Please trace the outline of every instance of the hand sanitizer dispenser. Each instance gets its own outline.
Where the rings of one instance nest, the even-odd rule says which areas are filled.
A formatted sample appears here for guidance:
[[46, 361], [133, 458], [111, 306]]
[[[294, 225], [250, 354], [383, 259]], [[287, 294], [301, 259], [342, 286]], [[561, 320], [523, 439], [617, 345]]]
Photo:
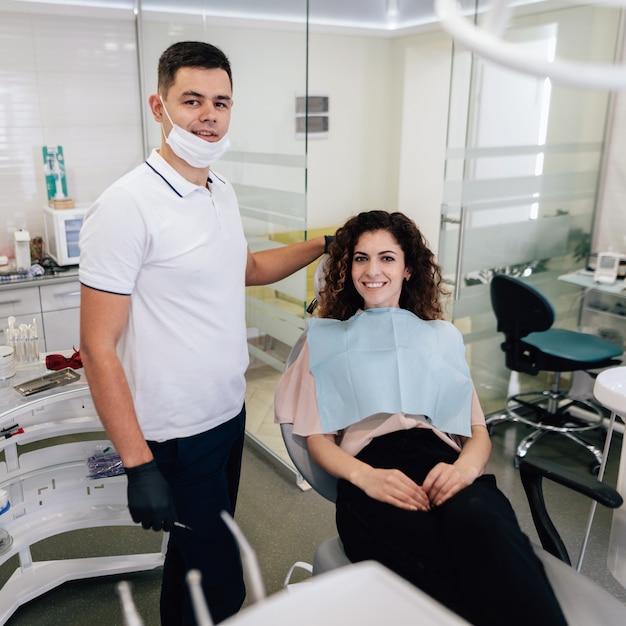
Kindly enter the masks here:
[[28, 231], [22, 230], [14, 232], [15, 248], [15, 259], [16, 269], [28, 269], [31, 267], [30, 246], [30, 236]]

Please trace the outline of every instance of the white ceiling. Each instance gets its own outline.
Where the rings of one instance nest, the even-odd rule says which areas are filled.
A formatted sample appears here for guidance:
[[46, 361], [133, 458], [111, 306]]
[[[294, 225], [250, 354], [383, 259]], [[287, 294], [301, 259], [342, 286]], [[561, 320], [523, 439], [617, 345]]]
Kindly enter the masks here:
[[[423, 22], [425, 18], [432, 19], [434, 15], [433, 0], [309, 0], [310, 19], [315, 23], [320, 24], [386, 29], [410, 26]], [[306, 0], [142, 0], [142, 4], [147, 10], [149, 6], [192, 7], [199, 12], [205, 10], [215, 15], [268, 17], [280, 20], [302, 20], [306, 9]]]
[[[312, 25], [376, 31], [394, 33], [436, 22], [433, 0], [309, 0], [309, 18]], [[142, 10], [202, 15], [225, 18], [267, 19], [272, 21], [302, 23], [306, 13], [307, 0], [141, 0]], [[132, 11], [136, 0], [2, 0], [5, 9], [9, 8], [36, 11], [38, 6], [48, 10], [55, 8], [66, 11], [71, 7], [111, 8]]]

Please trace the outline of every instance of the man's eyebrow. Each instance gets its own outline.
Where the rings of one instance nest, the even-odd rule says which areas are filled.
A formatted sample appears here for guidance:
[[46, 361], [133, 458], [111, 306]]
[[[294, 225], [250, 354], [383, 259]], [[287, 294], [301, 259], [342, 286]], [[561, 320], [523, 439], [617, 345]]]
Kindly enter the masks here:
[[[181, 97], [192, 97], [196, 98], [203, 99], [207, 98], [207, 95], [191, 90], [187, 90], [181, 94]], [[219, 100], [230, 101], [232, 100], [231, 96], [227, 95], [218, 95], [213, 99]]]

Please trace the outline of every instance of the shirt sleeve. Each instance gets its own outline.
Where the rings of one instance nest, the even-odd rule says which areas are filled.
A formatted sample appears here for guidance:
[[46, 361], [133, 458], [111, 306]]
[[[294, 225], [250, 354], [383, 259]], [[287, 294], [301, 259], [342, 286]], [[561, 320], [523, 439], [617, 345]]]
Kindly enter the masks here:
[[322, 434], [322, 430], [316, 396], [315, 381], [309, 369], [309, 352], [308, 343], [305, 341], [301, 350], [295, 361], [287, 368], [277, 383], [274, 400], [275, 416], [275, 423], [290, 423], [294, 424], [293, 433], [304, 437], [315, 434]]
[[146, 226], [133, 198], [123, 189], [113, 186], [106, 190], [89, 209], [80, 232], [80, 252], [79, 279], [82, 284], [99, 290], [126, 295], [131, 294], [144, 259], [147, 236]]

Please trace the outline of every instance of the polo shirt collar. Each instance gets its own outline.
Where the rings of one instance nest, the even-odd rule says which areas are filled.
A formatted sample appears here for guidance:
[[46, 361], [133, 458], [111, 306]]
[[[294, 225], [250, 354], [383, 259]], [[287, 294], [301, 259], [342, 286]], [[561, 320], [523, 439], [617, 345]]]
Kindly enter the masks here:
[[200, 187], [189, 181], [181, 175], [163, 159], [155, 148], [149, 156], [146, 162], [149, 168], [153, 170], [155, 174], [161, 177], [178, 196], [183, 197], [195, 191], [205, 187]]

